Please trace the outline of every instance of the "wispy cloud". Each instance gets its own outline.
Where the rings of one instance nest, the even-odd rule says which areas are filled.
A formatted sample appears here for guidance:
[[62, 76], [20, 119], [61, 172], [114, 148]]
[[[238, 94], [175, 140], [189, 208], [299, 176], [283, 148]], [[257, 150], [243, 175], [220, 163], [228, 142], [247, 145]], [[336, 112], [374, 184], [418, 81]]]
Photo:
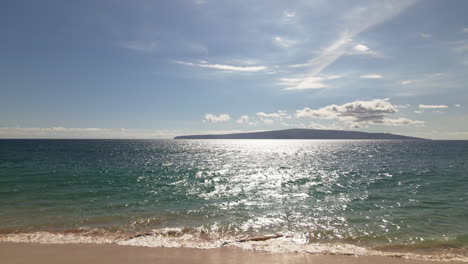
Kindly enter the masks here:
[[[391, 19], [398, 15], [415, 2], [414, 0], [398, 1], [387, 0], [383, 1], [373, 2], [369, 5], [364, 7], [359, 7], [352, 10], [343, 18], [343, 28], [337, 38], [329, 45], [321, 50], [317, 56], [306, 63], [302, 64], [290, 65], [293, 67], [309, 67], [309, 71], [305, 75], [304, 80], [295, 82], [295, 87], [304, 87], [323, 88], [317, 82], [309, 78], [317, 77], [323, 70], [347, 53], [347, 50], [353, 38], [362, 32]], [[369, 51], [367, 46], [360, 44], [355, 48], [365, 52]], [[301, 89], [288, 89], [291, 90], [303, 90]]]
[[286, 17], [290, 17], [288, 18], [294, 17], [296, 16], [296, 12], [289, 10], [285, 10], [283, 13], [283, 15]]
[[406, 109], [412, 106], [410, 104], [406, 104], [404, 105], [393, 105], [398, 109]]
[[[311, 62], [313, 66], [310, 72], [311, 75], [316, 75], [332, 63], [345, 54], [346, 45], [350, 43], [355, 36], [377, 25], [393, 18], [402, 12], [416, 1], [408, 0], [410, 1], [385, 1], [373, 2], [369, 5], [365, 7], [359, 7], [354, 9], [345, 16], [343, 20], [345, 26], [342, 32], [335, 41], [321, 52], [318, 57], [312, 60]], [[367, 51], [370, 49], [366, 46], [360, 43], [356, 48]]]
[[190, 43], [192, 44], [188, 44], [189, 49], [194, 52], [196, 53], [200, 53], [204, 54], [208, 53], [208, 49], [203, 44], [197, 43]]
[[277, 36], [273, 38], [275, 44], [277, 44], [279, 46], [284, 48], [288, 48], [298, 43], [296, 42], [298, 41], [287, 39], [283, 37], [282, 37]]
[[205, 113], [204, 120], [202, 121], [212, 123], [225, 122], [230, 120], [231, 119], [230, 115], [226, 114], [214, 115], [210, 113], [206, 114]]
[[446, 105], [428, 105], [420, 104], [419, 107], [421, 109], [446, 109], [449, 107]]
[[458, 40], [460, 41], [454, 41], [449, 43], [453, 45], [454, 52], [455, 51], [459, 53], [463, 53], [467, 51], [468, 51], [468, 40]]
[[294, 21], [296, 17], [296, 12], [289, 10], [285, 10], [283, 13], [282, 22], [285, 23], [290, 23], [294, 22]]
[[465, 27], [461, 30], [465, 33], [468, 33], [468, 27]]
[[379, 74], [370, 74], [366, 75], [361, 75], [360, 78], [369, 79], [380, 79], [384, 78], [384, 76]]
[[290, 78], [281, 78], [279, 84], [287, 87], [283, 89], [285, 90], [297, 90], [318, 89], [328, 87], [328, 85], [324, 83], [325, 81], [338, 79], [342, 77], [343, 76], [337, 75], [329, 75], [331, 76], [317, 77], [312, 77]]
[[251, 72], [255, 72], [262, 71], [267, 69], [267, 67], [263, 66], [237, 66], [218, 64], [208, 64], [210, 63], [204, 61], [201, 63], [195, 63], [180, 61], [175, 61], [175, 63], [188, 66], [197, 67], [207, 68], [221, 70], [226, 71], [230, 71]]
[[441, 80], [447, 77], [447, 74], [445, 73], [432, 73], [428, 74], [425, 74], [416, 79], [414, 79], [404, 80], [400, 82], [402, 85], [406, 85], [421, 84], [428, 82], [433, 82], [439, 80]]
[[159, 46], [157, 42], [155, 41], [129, 41], [120, 43], [118, 45], [126, 49], [138, 52], [142, 52], [147, 53], [155, 51]]

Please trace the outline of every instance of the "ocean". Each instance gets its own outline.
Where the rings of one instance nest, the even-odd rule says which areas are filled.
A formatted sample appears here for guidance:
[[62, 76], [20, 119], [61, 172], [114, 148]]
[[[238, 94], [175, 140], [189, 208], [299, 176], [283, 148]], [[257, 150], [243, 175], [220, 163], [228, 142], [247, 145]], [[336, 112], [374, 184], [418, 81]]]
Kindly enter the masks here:
[[302, 140], [0, 140], [0, 241], [51, 243], [115, 243], [123, 245], [208, 248], [229, 246], [274, 252], [306, 252], [324, 254], [383, 255], [440, 260], [468, 260], [468, 141]]

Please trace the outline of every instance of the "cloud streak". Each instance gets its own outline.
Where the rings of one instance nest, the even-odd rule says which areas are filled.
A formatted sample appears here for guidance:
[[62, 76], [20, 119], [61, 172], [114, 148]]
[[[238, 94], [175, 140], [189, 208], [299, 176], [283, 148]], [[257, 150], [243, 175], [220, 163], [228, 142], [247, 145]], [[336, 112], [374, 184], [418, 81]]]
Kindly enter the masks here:
[[369, 79], [380, 79], [384, 78], [384, 76], [379, 74], [370, 74], [366, 75], [361, 75], [360, 78]]
[[329, 75], [331, 76], [319, 77], [313, 77], [291, 78], [284, 78], [280, 79], [279, 85], [283, 85], [287, 87], [283, 89], [286, 90], [299, 90], [318, 89], [327, 87], [329, 86], [323, 82], [327, 81], [342, 78], [342, 76], [338, 75]]
[[446, 109], [449, 107], [446, 105], [428, 105], [420, 104], [419, 107], [421, 109]]
[[263, 66], [237, 66], [218, 64], [210, 64], [206, 62], [200, 63], [193, 63], [181, 61], [175, 61], [175, 63], [188, 66], [194, 67], [198, 67], [207, 68], [226, 71], [230, 71], [249, 72], [255, 72], [262, 71], [267, 69], [267, 67]]
[[281, 47], [286, 48], [288, 48], [298, 43], [296, 42], [298, 41], [288, 39], [281, 37], [277, 36], [273, 39], [275, 43], [276, 44]]
[[[343, 21], [344, 26], [337, 38], [329, 45], [321, 50], [317, 56], [306, 63], [302, 64], [291, 65], [291, 67], [309, 67], [309, 70], [302, 81], [297, 81], [295, 87], [317, 87], [317, 85], [310, 85], [312, 77], [319, 77], [323, 70], [339, 59], [341, 57], [346, 54], [352, 39], [362, 32], [391, 19], [398, 15], [405, 10], [415, 2], [414, 0], [398, 1], [389, 0], [373, 2], [369, 5], [364, 7], [359, 7], [352, 10], [344, 16]], [[354, 45], [355, 52], [369, 52], [369, 48], [362, 44]], [[300, 89], [287, 89], [290, 90], [302, 90]]]

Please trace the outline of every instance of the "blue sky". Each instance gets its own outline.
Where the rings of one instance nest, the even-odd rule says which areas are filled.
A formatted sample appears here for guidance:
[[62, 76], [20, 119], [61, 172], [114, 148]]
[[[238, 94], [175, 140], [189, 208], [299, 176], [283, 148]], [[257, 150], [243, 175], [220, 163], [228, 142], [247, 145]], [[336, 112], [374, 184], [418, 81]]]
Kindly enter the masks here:
[[468, 139], [468, 15], [468, 2], [463, 0], [443, 1], [222, 1], [207, 0], [154, 1], [3, 1], [0, 5], [0, 23], [2, 38], [0, 45], [0, 138], [168, 138], [181, 134], [268, 130], [301, 127], [399, 133], [436, 139]]

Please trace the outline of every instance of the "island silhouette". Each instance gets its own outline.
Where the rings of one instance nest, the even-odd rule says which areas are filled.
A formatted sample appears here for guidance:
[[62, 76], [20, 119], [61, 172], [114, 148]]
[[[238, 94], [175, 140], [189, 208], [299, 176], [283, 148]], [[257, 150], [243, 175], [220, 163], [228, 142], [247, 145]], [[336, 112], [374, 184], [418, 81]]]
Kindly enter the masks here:
[[372, 133], [355, 131], [335, 130], [309, 129], [286, 129], [284, 130], [263, 131], [257, 132], [241, 133], [219, 134], [191, 135], [176, 136], [174, 139], [355, 139], [378, 140], [428, 140], [423, 138], [413, 137], [406, 136], [388, 133]]

